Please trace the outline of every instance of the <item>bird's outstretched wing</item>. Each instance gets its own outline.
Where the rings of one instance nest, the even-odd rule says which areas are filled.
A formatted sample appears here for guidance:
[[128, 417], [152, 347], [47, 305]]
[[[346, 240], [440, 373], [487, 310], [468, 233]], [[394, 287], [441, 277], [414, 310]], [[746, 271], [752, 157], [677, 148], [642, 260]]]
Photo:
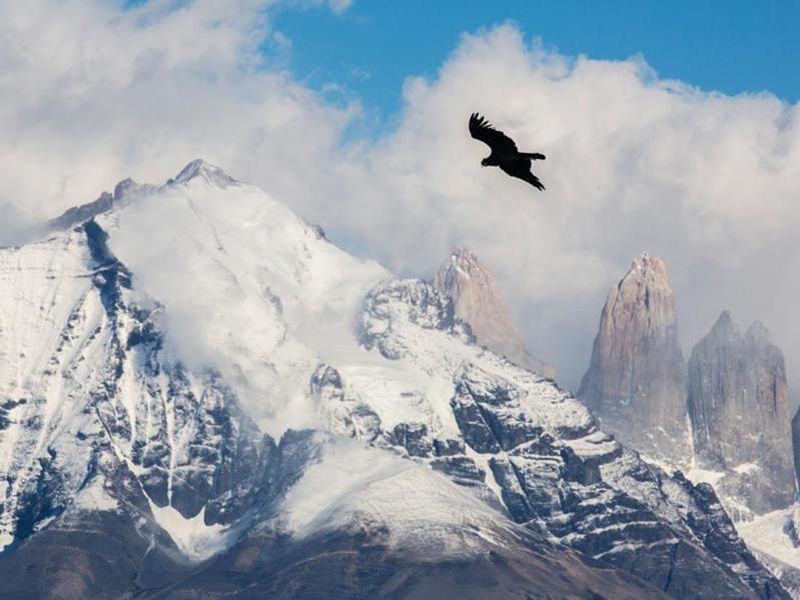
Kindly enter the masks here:
[[504, 154], [517, 152], [517, 147], [514, 141], [503, 133], [495, 128], [483, 117], [477, 113], [473, 113], [470, 118], [469, 123], [469, 130], [472, 137], [483, 142], [489, 146], [493, 153]]

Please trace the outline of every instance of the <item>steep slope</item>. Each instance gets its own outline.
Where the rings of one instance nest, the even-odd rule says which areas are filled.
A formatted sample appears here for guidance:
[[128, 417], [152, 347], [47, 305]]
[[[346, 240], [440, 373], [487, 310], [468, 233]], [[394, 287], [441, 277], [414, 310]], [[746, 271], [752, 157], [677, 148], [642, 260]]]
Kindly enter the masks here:
[[491, 273], [472, 252], [465, 248], [458, 247], [440, 266], [432, 280], [433, 287], [454, 301], [456, 315], [470, 325], [478, 343], [484, 345], [494, 352], [507, 358], [517, 364], [553, 380], [556, 375], [555, 368], [531, 356], [528, 351], [507, 307], [503, 301], [495, 279]]
[[593, 348], [590, 366], [583, 378], [577, 395], [599, 418], [603, 428], [619, 436], [621, 440], [651, 457], [681, 464], [689, 463], [690, 441], [685, 401], [686, 385], [686, 371], [678, 335], [678, 326], [673, 296], [663, 261], [644, 252], [633, 261], [628, 272], [610, 292], [601, 314], [599, 330]]
[[755, 321], [742, 336], [729, 314], [725, 310], [709, 332], [693, 349], [688, 365], [688, 402], [697, 460], [701, 468], [725, 473], [716, 485], [717, 490], [733, 505], [741, 506], [742, 510], [762, 514], [786, 507], [793, 502], [797, 490], [791, 439], [788, 390], [782, 353], [770, 340], [769, 334], [763, 324]]
[[477, 345], [449, 299], [421, 280], [397, 280], [376, 264], [352, 259], [264, 192], [235, 181], [211, 165], [195, 161], [164, 186], [131, 188], [107, 211], [39, 243], [0, 250], [0, 319], [3, 493], [0, 595], [13, 597], [140, 596], [198, 597], [199, 591], [245, 598], [264, 588], [295, 597], [315, 597], [323, 589], [412, 598], [467, 591], [479, 597], [655, 597], [786, 598], [781, 586], [744, 547], [711, 488], [649, 466], [599, 429], [587, 408], [546, 380]]

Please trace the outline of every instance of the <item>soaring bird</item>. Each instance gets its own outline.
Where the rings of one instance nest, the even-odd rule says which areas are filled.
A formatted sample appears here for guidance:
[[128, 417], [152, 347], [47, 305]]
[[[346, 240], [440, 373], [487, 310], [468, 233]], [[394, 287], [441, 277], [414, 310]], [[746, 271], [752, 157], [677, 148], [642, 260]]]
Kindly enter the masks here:
[[482, 166], [497, 166], [507, 174], [521, 179], [529, 183], [541, 191], [545, 190], [544, 184], [531, 172], [531, 160], [545, 160], [545, 155], [540, 153], [529, 153], [519, 152], [514, 141], [503, 133], [495, 128], [483, 117], [474, 112], [469, 119], [469, 130], [472, 137], [483, 142], [491, 148], [491, 154], [480, 162]]

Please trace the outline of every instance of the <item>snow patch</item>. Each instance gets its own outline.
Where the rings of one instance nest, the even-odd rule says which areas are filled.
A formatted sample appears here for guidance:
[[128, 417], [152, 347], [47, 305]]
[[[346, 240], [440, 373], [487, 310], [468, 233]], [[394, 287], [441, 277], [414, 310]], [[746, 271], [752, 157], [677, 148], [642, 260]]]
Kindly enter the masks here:
[[171, 506], [160, 507], [149, 501], [151, 511], [157, 523], [170, 537], [183, 554], [192, 561], [200, 561], [205, 560], [226, 549], [228, 540], [232, 532], [230, 528], [218, 524], [206, 525], [204, 521], [205, 507], [194, 517], [187, 519], [181, 513]]
[[736, 524], [737, 530], [748, 546], [760, 553], [774, 558], [800, 570], [800, 548], [795, 547], [788, 533], [788, 525], [793, 513], [791, 509], [782, 509], [755, 517], [749, 521]]
[[715, 487], [718, 483], [727, 474], [724, 472], [709, 470], [695, 466], [685, 474], [687, 478], [695, 484], [702, 483], [707, 483]]
[[751, 474], [761, 469], [760, 465], [755, 462], [748, 462], [736, 466], [733, 469], [736, 473], [744, 475], [747, 474]]
[[73, 506], [80, 510], [102, 511], [109, 512], [117, 510], [119, 507], [117, 500], [110, 495], [103, 487], [102, 482], [99, 478], [94, 478], [92, 482], [80, 491], [75, 497], [73, 502]]

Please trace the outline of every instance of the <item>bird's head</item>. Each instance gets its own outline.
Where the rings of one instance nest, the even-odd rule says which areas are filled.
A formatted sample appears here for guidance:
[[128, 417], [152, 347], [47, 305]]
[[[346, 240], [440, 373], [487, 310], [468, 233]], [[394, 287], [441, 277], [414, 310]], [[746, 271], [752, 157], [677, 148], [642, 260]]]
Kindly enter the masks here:
[[485, 167], [488, 166], [488, 158], [485, 158], [481, 160], [481, 166]]

